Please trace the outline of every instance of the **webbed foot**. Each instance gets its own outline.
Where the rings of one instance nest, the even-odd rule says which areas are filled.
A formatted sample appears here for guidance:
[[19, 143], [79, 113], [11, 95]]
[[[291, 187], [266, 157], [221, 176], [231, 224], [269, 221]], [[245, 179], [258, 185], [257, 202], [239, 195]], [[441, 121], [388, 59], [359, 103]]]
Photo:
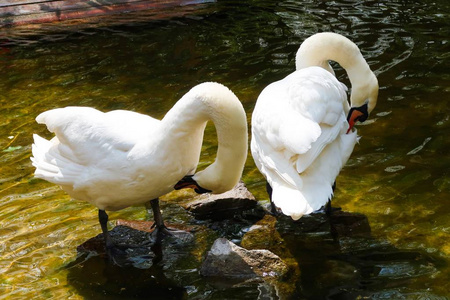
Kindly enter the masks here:
[[158, 226], [155, 222], [152, 226], [152, 228], [155, 228], [151, 234], [153, 240], [157, 241], [161, 241], [163, 238], [168, 237], [175, 237], [184, 236], [189, 233], [185, 231], [172, 228], [165, 226], [165, 224], [159, 225]]

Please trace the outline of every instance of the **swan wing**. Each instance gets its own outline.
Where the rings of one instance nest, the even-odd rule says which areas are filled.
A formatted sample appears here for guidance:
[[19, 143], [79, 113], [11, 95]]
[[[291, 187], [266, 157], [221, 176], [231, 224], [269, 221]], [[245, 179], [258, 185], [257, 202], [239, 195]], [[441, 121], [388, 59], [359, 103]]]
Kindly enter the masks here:
[[270, 152], [272, 157], [275, 152], [284, 153], [284, 158], [293, 162], [298, 173], [304, 172], [320, 154], [326, 146], [335, 140], [340, 133], [341, 135], [346, 126], [344, 107], [346, 103], [345, 87], [328, 72], [320, 68], [313, 67], [301, 71], [297, 71], [283, 79], [266, 87], [259, 97], [252, 118], [253, 133], [259, 140], [259, 144], [274, 150], [274, 151], [268, 149], [263, 152]]
[[149, 135], [149, 130], [158, 126], [159, 121], [147, 116], [132, 112], [119, 110], [106, 113], [87, 107], [68, 107], [50, 110], [39, 115], [36, 119], [38, 123], [45, 124], [56, 136], [49, 141], [35, 134], [32, 148], [33, 156], [31, 160], [36, 168], [35, 176], [63, 186], [70, 186], [74, 188], [85, 182], [89, 182], [92, 175], [100, 170], [117, 169], [124, 168], [127, 161], [127, 156], [140, 140]]
[[282, 80], [271, 84], [264, 89], [258, 98], [252, 117], [252, 153], [258, 166], [269, 182], [275, 177], [293, 188], [301, 188], [302, 181], [294, 167], [293, 159], [299, 154], [307, 153], [311, 147], [312, 143], [318, 139], [321, 133], [320, 126], [296, 110], [292, 110], [289, 99], [289, 80], [286, 78]]
[[38, 123], [46, 125], [49, 131], [55, 133], [60, 145], [61, 153], [74, 162], [82, 164], [88, 164], [93, 161], [101, 160], [106, 154], [110, 155], [116, 151], [125, 152], [130, 151], [143, 136], [148, 133], [148, 129], [157, 126], [158, 121], [150, 117], [133, 112], [120, 110], [104, 113], [92, 108], [86, 107], [68, 107], [50, 110], [40, 114], [36, 119]]

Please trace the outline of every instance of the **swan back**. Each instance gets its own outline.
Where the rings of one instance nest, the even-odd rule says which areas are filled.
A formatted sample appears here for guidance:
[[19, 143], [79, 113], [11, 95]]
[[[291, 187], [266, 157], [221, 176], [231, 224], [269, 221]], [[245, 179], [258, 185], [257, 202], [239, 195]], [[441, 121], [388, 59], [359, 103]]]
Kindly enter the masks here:
[[298, 70], [312, 66], [319, 66], [334, 74], [334, 72], [328, 62], [330, 60], [337, 62], [345, 69], [349, 77], [352, 86], [352, 90], [350, 100], [352, 107], [359, 107], [367, 103], [369, 113], [373, 110], [376, 105], [378, 94], [378, 81], [376, 77], [365, 60], [356, 44], [344, 36], [335, 33], [327, 32], [316, 34], [306, 39], [301, 45], [296, 55], [296, 69]]

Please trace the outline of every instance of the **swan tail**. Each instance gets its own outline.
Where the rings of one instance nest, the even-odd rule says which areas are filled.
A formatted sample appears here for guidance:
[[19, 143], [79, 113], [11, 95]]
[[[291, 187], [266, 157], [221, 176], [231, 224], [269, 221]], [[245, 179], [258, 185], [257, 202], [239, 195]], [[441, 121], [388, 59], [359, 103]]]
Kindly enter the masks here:
[[294, 221], [300, 219], [303, 215], [312, 213], [314, 210], [310, 205], [304, 196], [299, 190], [285, 186], [275, 184], [273, 187], [272, 200], [277, 207], [280, 208], [283, 213], [284, 214], [291, 217]]
[[36, 168], [34, 177], [46, 180], [53, 183], [61, 185], [72, 185], [81, 172], [82, 167], [65, 156], [64, 151], [60, 151], [60, 147], [59, 141], [55, 138], [49, 141], [36, 134], [33, 135], [34, 141], [32, 148], [32, 152], [33, 156], [31, 157], [32, 165]]
[[290, 216], [294, 220], [298, 220], [304, 215], [306, 215], [318, 210], [324, 206], [333, 196], [332, 185], [324, 182], [309, 182], [305, 181], [303, 185], [308, 187], [300, 190], [296, 187], [290, 186], [287, 184], [279, 184], [274, 181], [271, 185], [273, 189], [272, 196], [272, 200], [276, 206], [280, 208], [284, 215]]

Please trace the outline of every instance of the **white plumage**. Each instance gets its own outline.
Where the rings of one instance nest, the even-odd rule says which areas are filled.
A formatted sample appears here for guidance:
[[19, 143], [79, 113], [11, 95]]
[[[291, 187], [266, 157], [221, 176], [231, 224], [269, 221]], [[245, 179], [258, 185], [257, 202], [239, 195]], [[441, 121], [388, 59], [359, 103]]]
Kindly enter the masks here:
[[[351, 41], [339, 35], [331, 33], [322, 33], [311, 37], [302, 44], [297, 55], [297, 70], [283, 79], [267, 86], [259, 95], [252, 117], [252, 134], [251, 149], [254, 160], [258, 168], [265, 177], [272, 189], [271, 201], [285, 214], [296, 220], [303, 216], [321, 208], [333, 195], [332, 187], [338, 174], [350, 156], [357, 141], [356, 131], [349, 131], [347, 116], [350, 110], [346, 94], [347, 88], [335, 78], [334, 73], [328, 63], [328, 59], [333, 59], [340, 63], [346, 70], [350, 69], [362, 78], [350, 77], [354, 93], [360, 93], [358, 86], [367, 81], [365, 96], [352, 99], [352, 107], [369, 107], [369, 112], [375, 105], [378, 89], [378, 85], [375, 77], [368, 67], [359, 50]], [[359, 117], [352, 117], [352, 124]]]
[[[90, 202], [101, 210], [118, 210], [133, 205], [142, 204], [172, 191], [175, 185], [187, 175], [193, 175], [188, 182], [178, 187], [192, 187], [217, 193], [221, 193], [234, 187], [242, 173], [247, 154], [247, 125], [245, 112], [238, 98], [227, 88], [217, 83], [203, 83], [193, 88], [177, 102], [161, 121], [135, 112], [120, 110], [104, 113], [92, 108], [84, 107], [70, 107], [54, 109], [40, 114], [36, 119], [38, 123], [45, 124], [56, 136], [49, 141], [35, 134], [31, 160], [36, 168], [35, 176], [59, 185], [73, 198]], [[216, 127], [219, 145], [216, 161], [204, 170], [194, 174], [199, 161], [204, 129], [208, 120], [212, 120]]]

